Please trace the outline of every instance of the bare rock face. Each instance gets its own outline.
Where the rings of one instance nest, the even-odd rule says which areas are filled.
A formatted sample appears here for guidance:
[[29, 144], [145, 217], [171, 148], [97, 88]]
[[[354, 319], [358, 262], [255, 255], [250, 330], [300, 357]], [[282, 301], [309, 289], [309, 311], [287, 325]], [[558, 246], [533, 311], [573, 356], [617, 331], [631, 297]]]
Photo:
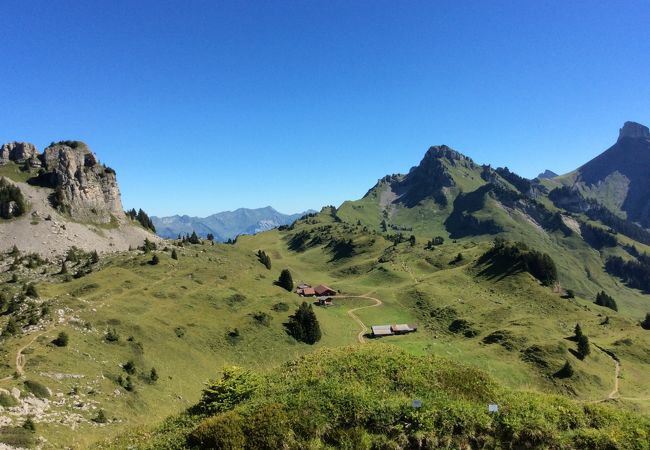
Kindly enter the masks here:
[[88, 220], [94, 222], [108, 223], [115, 217], [119, 217], [124, 214], [115, 173], [111, 168], [99, 164], [96, 157], [85, 144], [77, 141], [66, 141], [61, 143], [53, 144], [46, 148], [41, 158], [45, 172], [39, 178], [55, 190], [54, 199], [55, 206], [78, 220]]
[[33, 144], [22, 142], [11, 142], [2, 145], [0, 148], [0, 165], [6, 164], [10, 161], [21, 163], [33, 160], [38, 161], [39, 152]]
[[650, 132], [649, 128], [636, 122], [631, 122], [629, 121], [624, 123], [624, 126], [620, 129], [619, 136], [619, 140], [626, 137], [633, 138], [650, 139]]

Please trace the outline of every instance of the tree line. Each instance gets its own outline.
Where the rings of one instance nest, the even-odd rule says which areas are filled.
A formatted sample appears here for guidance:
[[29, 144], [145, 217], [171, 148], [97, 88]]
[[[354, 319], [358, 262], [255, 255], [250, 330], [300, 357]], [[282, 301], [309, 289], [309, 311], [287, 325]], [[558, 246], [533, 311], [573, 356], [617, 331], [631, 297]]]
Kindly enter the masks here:
[[537, 279], [544, 285], [550, 285], [558, 280], [557, 268], [551, 257], [547, 254], [531, 249], [525, 244], [521, 242], [510, 242], [498, 237], [494, 242], [493, 247], [479, 258], [479, 263], [492, 262], [494, 266], [506, 270], [517, 270], [527, 272]]
[[126, 215], [133, 220], [137, 221], [146, 229], [148, 229], [155, 233], [156, 231], [155, 227], [152, 221], [148, 215], [140, 208], [137, 212], [133, 207], [133, 209], [126, 211]]
[[650, 264], [641, 257], [639, 261], [633, 260], [627, 261], [618, 256], [614, 256], [607, 259], [605, 266], [607, 272], [622, 279], [629, 287], [642, 290], [646, 292], [650, 292]]

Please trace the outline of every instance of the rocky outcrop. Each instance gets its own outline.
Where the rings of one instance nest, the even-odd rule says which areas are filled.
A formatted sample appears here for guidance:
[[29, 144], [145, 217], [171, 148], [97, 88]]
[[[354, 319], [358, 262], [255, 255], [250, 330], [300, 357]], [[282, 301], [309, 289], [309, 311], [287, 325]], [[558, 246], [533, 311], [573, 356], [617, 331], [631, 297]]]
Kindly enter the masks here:
[[644, 125], [634, 122], [629, 121], [624, 123], [624, 126], [620, 129], [619, 134], [619, 140], [626, 138], [633, 138], [650, 139], [650, 129]]
[[35, 165], [38, 162], [39, 152], [33, 144], [22, 142], [12, 142], [1, 145], [0, 149], [0, 165], [4, 165], [11, 161], [18, 163], [22, 163], [30, 161], [34, 161]]
[[85, 144], [75, 141], [66, 141], [48, 146], [41, 157], [44, 172], [40, 174], [33, 183], [55, 189], [52, 199], [53, 205], [60, 211], [68, 214], [77, 220], [87, 220], [93, 222], [108, 223], [116, 216], [124, 215], [115, 173], [112, 169], [99, 163], [96, 157]]
[[445, 194], [445, 190], [455, 185], [453, 178], [447, 169], [447, 165], [454, 167], [460, 166], [475, 167], [472, 159], [444, 145], [430, 147], [419, 165], [411, 169], [403, 179], [394, 186], [394, 191], [400, 195], [399, 202], [408, 207], [413, 207], [426, 198], [431, 198], [442, 207], [446, 207], [448, 202]]

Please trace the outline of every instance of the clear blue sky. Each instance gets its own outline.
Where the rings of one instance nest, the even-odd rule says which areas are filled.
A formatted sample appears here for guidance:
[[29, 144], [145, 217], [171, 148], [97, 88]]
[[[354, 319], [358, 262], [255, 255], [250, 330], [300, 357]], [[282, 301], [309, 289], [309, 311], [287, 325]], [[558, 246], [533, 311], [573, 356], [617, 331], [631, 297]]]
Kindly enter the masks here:
[[359, 198], [384, 174], [403, 172], [419, 162], [429, 145], [445, 143], [482, 163], [508, 167], [529, 178], [546, 168], [562, 173], [574, 169], [612, 144], [624, 120], [650, 123], [650, 3], [643, 1], [331, 1], [28, 1], [1, 1], [0, 54], [0, 141], [23, 140], [35, 143], [41, 150], [52, 140], [77, 139], [87, 142], [103, 161], [117, 170], [125, 207], [140, 207], [155, 215], [185, 214], [204, 215], [227, 209], [272, 205], [286, 213]]

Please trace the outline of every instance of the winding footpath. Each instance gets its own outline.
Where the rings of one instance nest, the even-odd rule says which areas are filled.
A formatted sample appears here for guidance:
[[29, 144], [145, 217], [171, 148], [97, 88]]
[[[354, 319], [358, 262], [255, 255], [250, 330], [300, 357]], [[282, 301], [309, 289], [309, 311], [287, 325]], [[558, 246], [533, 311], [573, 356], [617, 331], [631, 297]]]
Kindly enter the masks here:
[[364, 336], [367, 332], [368, 328], [360, 319], [355, 313], [355, 312], [360, 310], [379, 306], [383, 304], [382, 300], [366, 295], [360, 295], [358, 296], [337, 296], [337, 298], [358, 298], [371, 300], [375, 302], [374, 304], [360, 307], [353, 308], [347, 311], [348, 316], [349, 316], [361, 327], [361, 331], [358, 333], [357, 338], [358, 342], [362, 344], [366, 342]]
[[616, 359], [612, 357], [615, 363], [615, 370], [614, 387], [612, 391], [608, 396], [608, 399], [612, 399], [620, 397], [619, 394], [620, 369], [620, 362]]

